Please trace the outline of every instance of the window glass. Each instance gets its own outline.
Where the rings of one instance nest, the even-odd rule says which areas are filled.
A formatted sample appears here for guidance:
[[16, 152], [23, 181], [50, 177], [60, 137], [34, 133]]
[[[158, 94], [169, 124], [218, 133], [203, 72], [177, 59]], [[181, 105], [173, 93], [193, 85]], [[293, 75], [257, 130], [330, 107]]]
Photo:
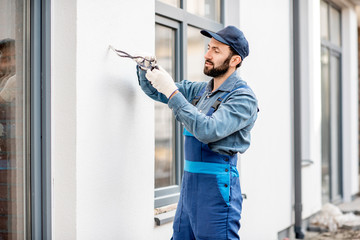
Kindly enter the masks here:
[[330, 39], [332, 43], [338, 46], [342, 45], [341, 44], [341, 35], [340, 30], [341, 32], [340, 22], [341, 24], [340, 17], [340, 11], [336, 9], [333, 7], [331, 7], [330, 10], [330, 27], [331, 25], [330, 32]]
[[[174, 121], [172, 113], [166, 104], [155, 102], [155, 188], [165, 187], [175, 184], [175, 169], [174, 144]], [[159, 64], [175, 79], [175, 31], [171, 28], [156, 24], [156, 44], [155, 48], [156, 52], [156, 56]]]
[[198, 16], [204, 17], [215, 21], [220, 22], [221, 20], [221, 0], [197, 0], [195, 1], [187, 1], [187, 11]]
[[170, 5], [176, 7], [180, 7], [180, 0], [157, 0], [159, 1]]
[[341, 99], [341, 87], [340, 60], [340, 56], [331, 55], [330, 58], [330, 92], [331, 98], [330, 102], [331, 106], [331, 119], [330, 124], [331, 128], [329, 129], [331, 142], [330, 144], [331, 162], [331, 191], [331, 200], [338, 199], [341, 197]]
[[321, 16], [320, 21], [321, 19], [321, 39], [324, 40], [329, 40], [329, 32], [328, 27], [329, 29], [328, 20], [328, 3], [321, 1], [320, 12]]
[[187, 79], [191, 81], [202, 81], [209, 80], [209, 77], [203, 74], [204, 64], [205, 61], [204, 58], [210, 38], [205, 37], [200, 33], [200, 29], [194, 27], [188, 26], [187, 43], [187, 67], [188, 75]]
[[25, 154], [24, 150], [24, 142], [26, 138], [25, 129], [25, 110], [23, 86], [25, 82], [25, 68], [24, 64], [26, 55], [24, 46], [26, 38], [24, 37], [25, 15], [24, 6], [26, 6], [25, 2], [20, 0], [4, 0], [0, 2], [0, 104], [0, 239], [23, 239], [25, 226], [25, 179], [25, 169], [26, 165], [24, 159]]
[[326, 47], [322, 47], [321, 52], [321, 91], [322, 113], [322, 120], [321, 125], [322, 129], [321, 134], [322, 132], [322, 200], [323, 204], [324, 204], [330, 201], [330, 159], [331, 154], [330, 144], [331, 146], [330, 137], [331, 128], [330, 121], [330, 87], [329, 64], [330, 66], [329, 59], [329, 51]]
[[331, 3], [321, 1], [321, 38], [322, 42], [321, 59], [321, 90], [322, 120], [321, 124], [322, 128], [321, 135], [322, 149], [322, 202], [324, 203], [337, 201], [341, 198], [342, 186], [341, 182], [342, 176], [341, 170], [342, 158], [341, 118], [341, 60], [341, 12]]

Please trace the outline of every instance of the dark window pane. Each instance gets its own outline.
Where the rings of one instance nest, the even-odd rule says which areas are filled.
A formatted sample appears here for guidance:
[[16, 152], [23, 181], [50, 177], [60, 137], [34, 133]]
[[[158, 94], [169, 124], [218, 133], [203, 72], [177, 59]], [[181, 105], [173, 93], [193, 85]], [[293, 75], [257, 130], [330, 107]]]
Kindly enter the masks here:
[[25, 100], [23, 88], [25, 81], [25, 70], [24, 62], [26, 54], [24, 33], [25, 5], [25, 1], [17, 0], [4, 0], [0, 2], [0, 109], [0, 239], [24, 239], [25, 223], [25, 177], [24, 142], [27, 136], [24, 132], [25, 120]]
[[331, 174], [332, 178], [331, 183], [331, 200], [339, 198], [341, 194], [341, 171], [341, 109], [341, 98], [340, 89], [341, 91], [340, 82], [340, 61], [339, 57], [331, 55], [330, 60], [330, 71], [331, 93], [331, 137], [330, 135], [331, 143], [330, 147], [331, 151]]
[[330, 134], [331, 130], [330, 121], [330, 86], [329, 65], [330, 67], [329, 58], [329, 49], [322, 47], [321, 64], [321, 83], [322, 115], [322, 120], [321, 124], [322, 130], [322, 199], [323, 203], [329, 202], [330, 192], [330, 159], [331, 155], [330, 150]]
[[[174, 138], [174, 121], [172, 113], [166, 104], [155, 102], [155, 188], [165, 187], [175, 184], [175, 168], [174, 145], [175, 147]], [[173, 29], [157, 24], [156, 27], [156, 55], [159, 64], [175, 79], [175, 32]]]

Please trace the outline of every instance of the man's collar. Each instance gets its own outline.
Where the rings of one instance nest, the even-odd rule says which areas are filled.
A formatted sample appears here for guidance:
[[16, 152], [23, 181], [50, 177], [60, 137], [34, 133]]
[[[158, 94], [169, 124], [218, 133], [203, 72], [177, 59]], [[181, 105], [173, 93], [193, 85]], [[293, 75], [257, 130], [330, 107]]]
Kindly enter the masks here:
[[[216, 90], [217, 91], [229, 92], [234, 89], [236, 82], [238, 78], [237, 77], [237, 71], [234, 71]], [[213, 88], [213, 84], [214, 80], [213, 77], [209, 82], [206, 87], [206, 91], [209, 92], [211, 92]]]

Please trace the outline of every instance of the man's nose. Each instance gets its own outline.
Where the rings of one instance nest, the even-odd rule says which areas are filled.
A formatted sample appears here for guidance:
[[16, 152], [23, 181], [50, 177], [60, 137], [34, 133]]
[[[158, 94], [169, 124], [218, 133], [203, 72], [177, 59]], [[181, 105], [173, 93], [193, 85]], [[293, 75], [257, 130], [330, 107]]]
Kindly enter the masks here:
[[205, 59], [207, 60], [211, 59], [211, 56], [210, 51], [207, 51], [204, 56]]

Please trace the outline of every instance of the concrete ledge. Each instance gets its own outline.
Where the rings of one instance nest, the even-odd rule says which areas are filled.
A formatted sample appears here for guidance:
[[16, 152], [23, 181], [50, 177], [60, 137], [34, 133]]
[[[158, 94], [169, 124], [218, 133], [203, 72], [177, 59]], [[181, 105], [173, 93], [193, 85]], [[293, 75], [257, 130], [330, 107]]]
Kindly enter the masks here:
[[157, 225], [159, 226], [166, 223], [173, 221], [173, 220], [175, 216], [176, 211], [174, 210], [175, 211], [171, 211], [159, 214], [154, 217], [154, 219]]

